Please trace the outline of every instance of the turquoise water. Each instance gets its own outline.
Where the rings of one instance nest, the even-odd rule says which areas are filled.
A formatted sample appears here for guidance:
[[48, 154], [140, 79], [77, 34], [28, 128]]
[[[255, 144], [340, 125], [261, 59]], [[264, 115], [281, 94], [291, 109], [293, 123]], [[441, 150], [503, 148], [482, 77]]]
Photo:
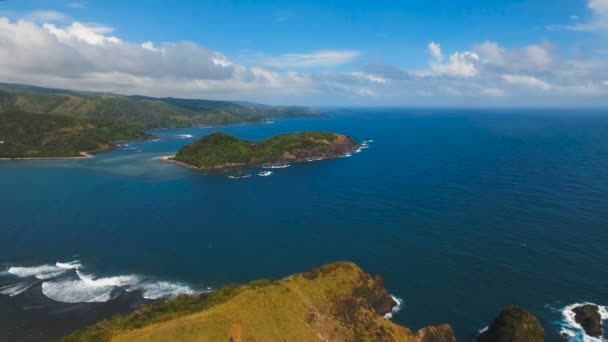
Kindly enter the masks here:
[[[354, 260], [368, 272], [382, 274], [389, 290], [404, 301], [394, 320], [415, 329], [434, 323], [452, 323], [460, 340], [469, 340], [507, 304], [525, 305], [542, 320], [550, 340], [556, 340], [562, 327], [578, 332], [563, 321], [561, 310], [567, 305], [586, 301], [608, 306], [608, 113], [567, 111], [477, 111], [360, 109], [332, 111], [329, 119], [281, 120], [271, 124], [155, 131], [158, 141], [132, 142], [129, 146], [86, 160], [0, 162], [0, 271], [21, 283], [33, 275], [50, 279], [41, 288], [52, 299], [69, 302], [109, 300], [117, 289], [140, 290], [149, 298], [165, 297], [180, 291], [198, 291], [262, 277], [279, 277], [337, 260]], [[348, 134], [359, 140], [373, 140], [369, 148], [348, 158], [306, 163], [276, 170], [270, 177], [259, 177], [254, 169], [250, 178], [233, 180], [221, 175], [209, 176], [160, 160], [161, 156], [174, 154], [181, 146], [217, 129], [243, 138], [260, 139], [279, 133], [318, 128]], [[4, 293], [19, 296], [19, 289], [4, 286]], [[74, 262], [78, 266], [54, 265], [58, 262]]]

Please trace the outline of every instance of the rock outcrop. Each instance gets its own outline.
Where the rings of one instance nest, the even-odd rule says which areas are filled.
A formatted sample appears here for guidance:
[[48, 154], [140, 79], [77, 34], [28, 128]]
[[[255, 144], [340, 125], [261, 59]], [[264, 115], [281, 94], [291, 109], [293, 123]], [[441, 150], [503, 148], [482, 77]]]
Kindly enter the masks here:
[[537, 318], [524, 308], [516, 306], [506, 306], [500, 313], [491, 323], [487, 330], [478, 336], [477, 342], [513, 342], [517, 341], [526, 342], [541, 342], [545, 341], [545, 337], [544, 330]]
[[578, 306], [571, 310], [574, 312], [576, 322], [580, 324], [583, 328], [586, 334], [593, 337], [599, 338], [603, 335], [601, 314], [600, 314], [598, 305], [588, 304]]

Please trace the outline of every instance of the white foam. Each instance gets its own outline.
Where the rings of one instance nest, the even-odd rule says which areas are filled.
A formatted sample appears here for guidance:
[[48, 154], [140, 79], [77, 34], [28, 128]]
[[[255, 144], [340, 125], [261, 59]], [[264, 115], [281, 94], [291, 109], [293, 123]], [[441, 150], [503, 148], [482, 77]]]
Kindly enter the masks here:
[[21, 277], [34, 277], [41, 280], [53, 278], [65, 273], [67, 271], [65, 268], [54, 265], [39, 265], [41, 266], [23, 267], [10, 267], [8, 272], [14, 275]]
[[479, 335], [487, 331], [489, 328], [488, 326], [487, 326], [483, 328], [478, 330], [478, 335]]
[[237, 179], [248, 178], [252, 176], [249, 174], [245, 174], [247, 175], [237, 176], [232, 176], [232, 175], [227, 177], [227, 178], [232, 179]]
[[7, 295], [11, 297], [12, 297], [16, 296], [24, 292], [37, 283], [37, 281], [24, 281], [16, 283], [0, 287], [0, 294]]
[[398, 304], [392, 308], [391, 312], [384, 315], [384, 318], [387, 319], [392, 319], [392, 317], [402, 309], [403, 301], [402, 299], [397, 297], [393, 295], [391, 295], [391, 298]]
[[341, 157], [341, 158], [345, 158], [352, 157], [352, 154], [350, 153], [348, 153], [342, 156]]
[[193, 294], [197, 292], [186, 285], [178, 283], [174, 283], [162, 281], [155, 281], [157, 282], [152, 282], [140, 284], [137, 289], [143, 291], [143, 297], [147, 299], [154, 299], [171, 298], [175, 297], [180, 294]]
[[60, 262], [56, 262], [56, 264], [55, 265], [60, 268], [69, 269], [78, 269], [83, 267], [79, 261], [72, 261], [70, 262], [64, 263]]
[[608, 320], [608, 307], [599, 305], [592, 303], [586, 302], [581, 303], [577, 303], [566, 306], [561, 311], [563, 318], [560, 331], [561, 333], [579, 341], [588, 342], [602, 342], [604, 339], [593, 337], [586, 335], [583, 328], [580, 324], [576, 322], [575, 318], [575, 314], [573, 311], [573, 309], [579, 306], [586, 305], [595, 305], [599, 308], [599, 312], [601, 316], [601, 321]]
[[43, 282], [42, 289], [43, 294], [50, 299], [59, 302], [70, 303], [93, 302], [107, 302], [111, 297], [112, 291], [116, 288], [113, 286], [92, 286], [79, 279], [75, 280], [62, 280], [56, 281], [54, 280]]
[[262, 166], [262, 168], [269, 169], [280, 169], [287, 168], [291, 166], [290, 164], [276, 164], [274, 165], [268, 165]]
[[[142, 296], [149, 299], [173, 298], [182, 293], [191, 294], [196, 292], [185, 284], [162, 281], [156, 281], [136, 275], [123, 275], [104, 277], [99, 277], [82, 271], [83, 265], [78, 261], [58, 262], [54, 265], [45, 265], [30, 267], [9, 267], [9, 273], [23, 278], [34, 277], [42, 280], [42, 293], [51, 300], [68, 303], [93, 302], [105, 302], [111, 299], [116, 290], [133, 291], [142, 291]], [[25, 291], [40, 281], [21, 281], [13, 284], [0, 287], [0, 294], [15, 296]]]

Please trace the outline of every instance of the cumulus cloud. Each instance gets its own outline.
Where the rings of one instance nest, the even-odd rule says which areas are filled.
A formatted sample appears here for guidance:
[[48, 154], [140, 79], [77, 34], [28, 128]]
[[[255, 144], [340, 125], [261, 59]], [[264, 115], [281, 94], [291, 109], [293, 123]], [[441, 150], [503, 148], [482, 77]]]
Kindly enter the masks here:
[[292, 72], [273, 72], [260, 67], [246, 67], [233, 63], [224, 55], [190, 42], [178, 42], [162, 43], [157, 46], [151, 41], [138, 44], [129, 43], [112, 34], [112, 28], [75, 22], [66, 26], [48, 23], [41, 24], [28, 20], [11, 21], [6, 18], [0, 18], [0, 79], [4, 81], [83, 89], [169, 96], [183, 95], [200, 97], [242, 92], [257, 93], [264, 91], [283, 93], [306, 92], [308, 85], [307, 76]]
[[[512, 99], [529, 99], [524, 103], [564, 101], [580, 102], [582, 98], [608, 99], [608, 60], [581, 57], [566, 59], [555, 53], [556, 47], [546, 42], [511, 48], [489, 41], [452, 51], [444, 51], [439, 42], [430, 42], [426, 48], [429, 59], [424, 69], [409, 69], [384, 63], [380, 60], [362, 61], [362, 53], [357, 50], [321, 50], [305, 53], [289, 53], [277, 56], [258, 56], [237, 62], [222, 53], [188, 41], [164, 42], [151, 41], [129, 42], [110, 27], [69, 20], [65, 22], [41, 18], [34, 20], [26, 16], [19, 20], [0, 19], [0, 81], [64, 88], [157, 96], [236, 99], [276, 103], [413, 105], [462, 104], [504, 103]], [[423, 47], [419, 55], [426, 54]]]
[[[448, 60], [444, 63], [437, 59], [435, 55], [435, 61], [430, 61], [431, 72], [437, 75], [444, 75], [456, 77], [472, 77], [477, 75], [478, 71], [476, 65], [479, 61], [479, 57], [476, 53], [468, 51], [456, 52], [449, 56]], [[435, 52], [441, 53], [440, 50]], [[440, 53], [438, 57], [442, 57]]]

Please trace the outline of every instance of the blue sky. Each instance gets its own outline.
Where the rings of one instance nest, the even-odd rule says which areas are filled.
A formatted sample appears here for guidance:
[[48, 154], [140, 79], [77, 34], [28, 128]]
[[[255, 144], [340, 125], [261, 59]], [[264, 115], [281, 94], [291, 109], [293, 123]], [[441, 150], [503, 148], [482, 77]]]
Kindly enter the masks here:
[[[516, 104], [524, 106], [604, 106], [608, 100], [608, 0], [528, 0], [492, 1], [486, 0], [398, 1], [104, 1], [8, 0], [0, 3], [0, 60], [6, 71], [0, 71], [0, 80], [92, 90], [106, 90], [129, 94], [240, 99], [285, 104], [338, 105], [392, 105], [503, 106]], [[31, 57], [32, 51], [46, 56]]]

